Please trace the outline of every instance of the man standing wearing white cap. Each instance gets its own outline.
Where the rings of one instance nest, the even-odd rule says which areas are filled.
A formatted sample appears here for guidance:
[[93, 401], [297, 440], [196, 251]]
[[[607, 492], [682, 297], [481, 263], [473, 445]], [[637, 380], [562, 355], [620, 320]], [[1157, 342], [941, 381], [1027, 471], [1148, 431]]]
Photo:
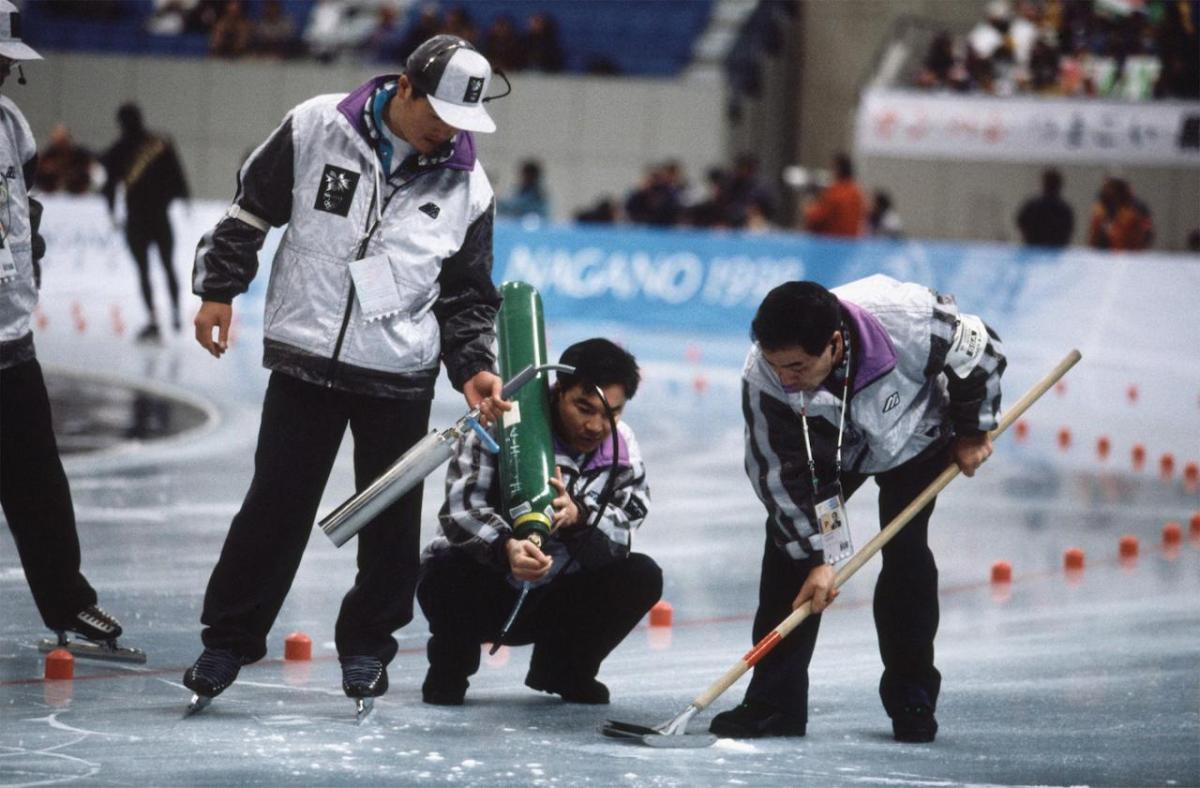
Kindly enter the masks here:
[[[38, 299], [39, 263], [46, 246], [37, 232], [42, 206], [27, 193], [36, 167], [36, 146], [30, 126], [17, 106], [7, 95], [0, 95], [0, 393], [0, 501], [36, 604], [46, 626], [58, 632], [61, 641], [69, 630], [103, 645], [101, 656], [114, 656], [116, 638], [123, 632], [118, 621], [96, 606], [97, 595], [80, 571], [81, 555], [69, 485], [60, 460], [52, 426], [50, 405], [41, 369], [36, 357], [30, 320]], [[20, 15], [10, 2], [0, 0], [0, 87], [5, 83], [14, 67], [20, 72], [19, 61], [43, 59], [21, 40]]]
[[[494, 372], [494, 319], [500, 300], [491, 279], [494, 197], [470, 132], [493, 132], [496, 126], [483, 106], [492, 74], [488, 61], [461, 38], [442, 35], [426, 41], [409, 57], [403, 74], [375, 78], [347, 95], [318, 96], [294, 108], [241, 168], [233, 206], [198, 246], [192, 289], [204, 301], [195, 321], [197, 341], [216, 358], [225, 353], [234, 297], [247, 289], [258, 267], [257, 253], [269, 228], [288, 225], [272, 265], [264, 318], [264, 365], [272, 371], [264, 403], [252, 482], [209, 581], [202, 613], [204, 653], [183, 677], [199, 709], [233, 682], [241, 666], [264, 657], [268, 633], [293, 581], [346, 425], [353, 433], [356, 486], [361, 491], [428, 431], [428, 417], [440, 360], [453, 384], [489, 420], [510, 406], [500, 399], [501, 382]], [[398, 649], [392, 633], [410, 621], [418, 566], [420, 485], [359, 532], [356, 581], [343, 600], [335, 632], [345, 691], [364, 713], [388, 687], [386, 667]]]

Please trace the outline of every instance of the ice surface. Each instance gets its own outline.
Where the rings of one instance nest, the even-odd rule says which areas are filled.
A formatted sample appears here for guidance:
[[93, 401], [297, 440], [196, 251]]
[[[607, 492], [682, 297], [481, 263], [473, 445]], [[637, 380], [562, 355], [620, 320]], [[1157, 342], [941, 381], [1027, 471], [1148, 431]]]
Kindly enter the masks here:
[[[0, 534], [0, 786], [87, 784], [518, 785], [1200, 785], [1200, 546], [1187, 540], [1176, 552], [1160, 548], [1160, 527], [1200, 509], [1196, 491], [1157, 475], [1157, 453], [1172, 450], [1180, 466], [1200, 454], [1200, 360], [1194, 319], [1162, 340], [1180, 343], [1170, 365], [1161, 346], [1148, 358], [1115, 332], [1092, 344], [1082, 365], [1030, 412], [1028, 438], [1005, 437], [980, 477], [956, 480], [940, 498], [930, 536], [941, 567], [942, 618], [937, 660], [944, 677], [936, 744], [896, 745], [876, 694], [879, 666], [870, 607], [874, 562], [849, 582], [825, 621], [813, 664], [809, 735], [803, 740], [722, 741], [704, 750], [658, 750], [602, 738], [598, 729], [608, 717], [656, 725], [676, 715], [749, 648], [764, 516], [743, 475], [738, 383], [745, 327], [706, 339], [590, 323], [549, 326], [552, 353], [595, 332], [615, 335], [643, 360], [646, 385], [626, 411], [647, 456], [654, 510], [634, 544], [661, 562], [676, 624], [669, 630], [637, 629], [602, 667], [614, 701], [608, 708], [570, 706], [522, 686], [529, 649], [508, 648], [483, 664], [461, 709], [421, 705], [426, 625], [420, 617], [398, 634], [401, 650], [391, 669], [392, 688], [363, 727], [354, 725], [353, 703], [342, 695], [331, 630], [341, 595], [353, 576], [353, 551], [335, 549], [317, 530], [271, 638], [271, 653], [198, 717], [182, 719], [188, 695], [179, 678], [200, 650], [198, 619], [205, 583], [250, 478], [263, 385], [258, 337], [249, 319], [227, 358], [212, 360], [184, 335], [154, 349], [52, 326], [37, 337], [45, 366], [177, 390], [206, 403], [214, 421], [181, 439], [125, 445], [68, 460], [87, 574], [105, 606], [124, 620], [128, 640], [151, 656], [145, 667], [77, 662], [73, 682], [44, 682], [36, 641], [44, 635], [6, 528]], [[1031, 326], [1014, 326], [1005, 396], [1009, 403], [1075, 344], [1069, 336], [1035, 344]], [[849, 505], [856, 545], [863, 545], [877, 525], [870, 484]], [[339, 504], [352, 489], [348, 438], [325, 494], [322, 514]], [[314, 639], [312, 663], [281, 662], [283, 637], [299, 629]], [[446, 426], [463, 411], [462, 399], [441, 383], [432, 424]], [[1117, 539], [1126, 532], [1142, 538], [1142, 556], [1130, 566], [1116, 561]], [[989, 566], [998, 558], [1012, 562], [1015, 580], [1004, 590], [988, 585]], [[741, 698], [742, 682], [691, 723], [696, 730]], [[432, 536], [441, 474], [426, 486], [424, 536]], [[1067, 546], [1086, 550], [1085, 572], [1070, 578], [1060, 568]], [[1150, 464], [1141, 473], [1131, 470], [1127, 452], [1134, 442], [1146, 443]], [[1058, 426], [1071, 426], [1075, 443], [1064, 453], [1054, 442]], [[1102, 433], [1112, 439], [1113, 455], [1101, 463], [1093, 448]], [[1137, 404], [1123, 397], [1130, 382], [1141, 386]]]

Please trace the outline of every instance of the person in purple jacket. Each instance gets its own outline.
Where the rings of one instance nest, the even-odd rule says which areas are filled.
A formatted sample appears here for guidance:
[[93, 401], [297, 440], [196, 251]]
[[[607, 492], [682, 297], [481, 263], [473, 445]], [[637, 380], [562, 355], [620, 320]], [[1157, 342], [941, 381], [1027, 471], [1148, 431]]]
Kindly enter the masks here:
[[[871, 476], [879, 488], [879, 527], [885, 527], [952, 462], [970, 477], [992, 452], [989, 433], [998, 423], [1001, 377], [1006, 365], [998, 336], [978, 317], [960, 312], [953, 298], [922, 286], [877, 275], [830, 290], [815, 282], [788, 282], [772, 290], [760, 304], [752, 324], [753, 344], [743, 369], [743, 411], [745, 422], [745, 469], [767, 512], [766, 535], [753, 637], [757, 643], [796, 608], [811, 600], [813, 614], [757, 664], [741, 705], [714, 716], [709, 730], [726, 737], [803, 736], [807, 729], [808, 669], [823, 611], [837, 596], [833, 566], [853, 554], [843, 503]], [[932, 742], [938, 729], [934, 713], [942, 679], [934, 664], [934, 638], [938, 624], [937, 567], [926, 539], [934, 502], [930, 502], [885, 547], [874, 599], [874, 615], [884, 671], [878, 688], [897, 741]]]
[[[246, 291], [258, 267], [257, 253], [269, 228], [287, 225], [272, 265], [264, 316], [264, 364], [270, 371], [250, 490], [232, 524], [207, 587], [202, 617], [204, 652], [183, 677], [197, 710], [233, 683], [241, 667], [266, 655], [266, 639], [297, 571], [332, 465], [348, 425], [354, 437], [355, 484], [360, 492], [426, 433], [439, 366], [486, 422], [506, 407], [494, 366], [494, 322], [500, 299], [491, 279], [494, 193], [476, 153], [472, 133], [496, 130], [484, 104], [492, 74], [488, 61], [461, 38], [436, 35], [413, 52], [400, 75], [377, 77], [348, 94], [319, 96], [296, 106], [241, 167], [235, 201], [216, 227], [201, 240], [195, 259], [193, 290], [203, 302], [195, 321], [196, 341], [217, 359], [226, 351], [234, 297]], [[420, 484], [358, 533], [357, 574], [341, 605], [334, 636], [342, 668], [344, 692], [364, 709], [388, 688], [386, 667], [398, 650], [392, 632], [410, 622], [419, 561]]]

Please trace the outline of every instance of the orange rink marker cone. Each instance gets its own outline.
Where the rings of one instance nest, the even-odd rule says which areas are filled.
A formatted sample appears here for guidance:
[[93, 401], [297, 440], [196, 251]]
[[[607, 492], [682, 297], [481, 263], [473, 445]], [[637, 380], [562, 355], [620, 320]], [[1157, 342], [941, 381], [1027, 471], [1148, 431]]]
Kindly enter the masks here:
[[1119, 541], [1119, 556], [1122, 558], [1128, 558], [1137, 557], [1139, 550], [1139, 541], [1137, 537], [1132, 535], [1123, 535]]
[[1170, 479], [1173, 475], [1175, 464], [1175, 459], [1172, 453], [1164, 453], [1160, 459], [1160, 474], [1165, 479]]
[[1190, 534], [1192, 538], [1200, 539], [1200, 512], [1194, 512], [1190, 519]]
[[1069, 548], [1064, 553], [1064, 568], [1068, 570], [1083, 570], [1085, 561], [1085, 555], [1083, 550], [1079, 548]]
[[285, 637], [284, 652], [284, 659], [291, 661], [307, 661], [312, 659], [312, 643], [311, 638], [302, 632], [294, 632]]
[[1107, 459], [1111, 449], [1111, 443], [1108, 437], [1102, 435], [1097, 441], [1097, 453], [1100, 459], [1103, 460]]
[[1146, 448], [1141, 444], [1135, 444], [1131, 450], [1131, 459], [1134, 470], [1140, 471], [1144, 465], [1146, 457]]
[[1128, 401], [1132, 404], [1136, 403], [1139, 395], [1138, 386], [1130, 384], [1127, 389], [1126, 394]]
[[1200, 484], [1200, 466], [1195, 462], [1190, 462], [1185, 465], [1183, 472], [1184, 480], [1189, 487], [1194, 487]]
[[649, 616], [649, 624], [653, 627], [671, 627], [673, 618], [673, 609], [670, 603], [664, 600], [660, 600], [651, 608]]
[[1171, 521], [1165, 524], [1162, 531], [1162, 538], [1164, 546], [1172, 547], [1180, 545], [1182, 537], [1182, 530], [1178, 522]]
[[1007, 583], [1012, 581], [1012, 568], [1009, 562], [1003, 560], [994, 562], [991, 568], [991, 583]]
[[1058, 445], [1064, 451], [1068, 449], [1071, 443], [1071, 433], [1070, 429], [1066, 427], [1063, 427], [1059, 429], [1057, 436]]
[[74, 658], [70, 652], [64, 649], [53, 649], [45, 657], [44, 678], [54, 680], [73, 680]]
[[1019, 420], [1015, 425], [1015, 436], [1018, 441], [1023, 441], [1027, 439], [1029, 431], [1029, 426], [1027, 422], [1023, 420]]

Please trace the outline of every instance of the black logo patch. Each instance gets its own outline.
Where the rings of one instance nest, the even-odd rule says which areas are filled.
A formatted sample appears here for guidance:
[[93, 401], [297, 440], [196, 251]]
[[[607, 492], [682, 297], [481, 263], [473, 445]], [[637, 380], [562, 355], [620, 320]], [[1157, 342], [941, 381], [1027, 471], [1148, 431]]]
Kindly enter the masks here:
[[315, 209], [347, 217], [361, 174], [327, 164], [324, 169], [316, 198]]
[[440, 214], [440, 207], [431, 202], [420, 206], [418, 210], [426, 214], [435, 220]]
[[898, 392], [892, 392], [885, 401], [882, 412], [886, 413], [898, 406], [900, 403], [900, 396]]
[[463, 97], [463, 103], [473, 104], [479, 102], [485, 80], [481, 77], [469, 77], [468, 84]]

